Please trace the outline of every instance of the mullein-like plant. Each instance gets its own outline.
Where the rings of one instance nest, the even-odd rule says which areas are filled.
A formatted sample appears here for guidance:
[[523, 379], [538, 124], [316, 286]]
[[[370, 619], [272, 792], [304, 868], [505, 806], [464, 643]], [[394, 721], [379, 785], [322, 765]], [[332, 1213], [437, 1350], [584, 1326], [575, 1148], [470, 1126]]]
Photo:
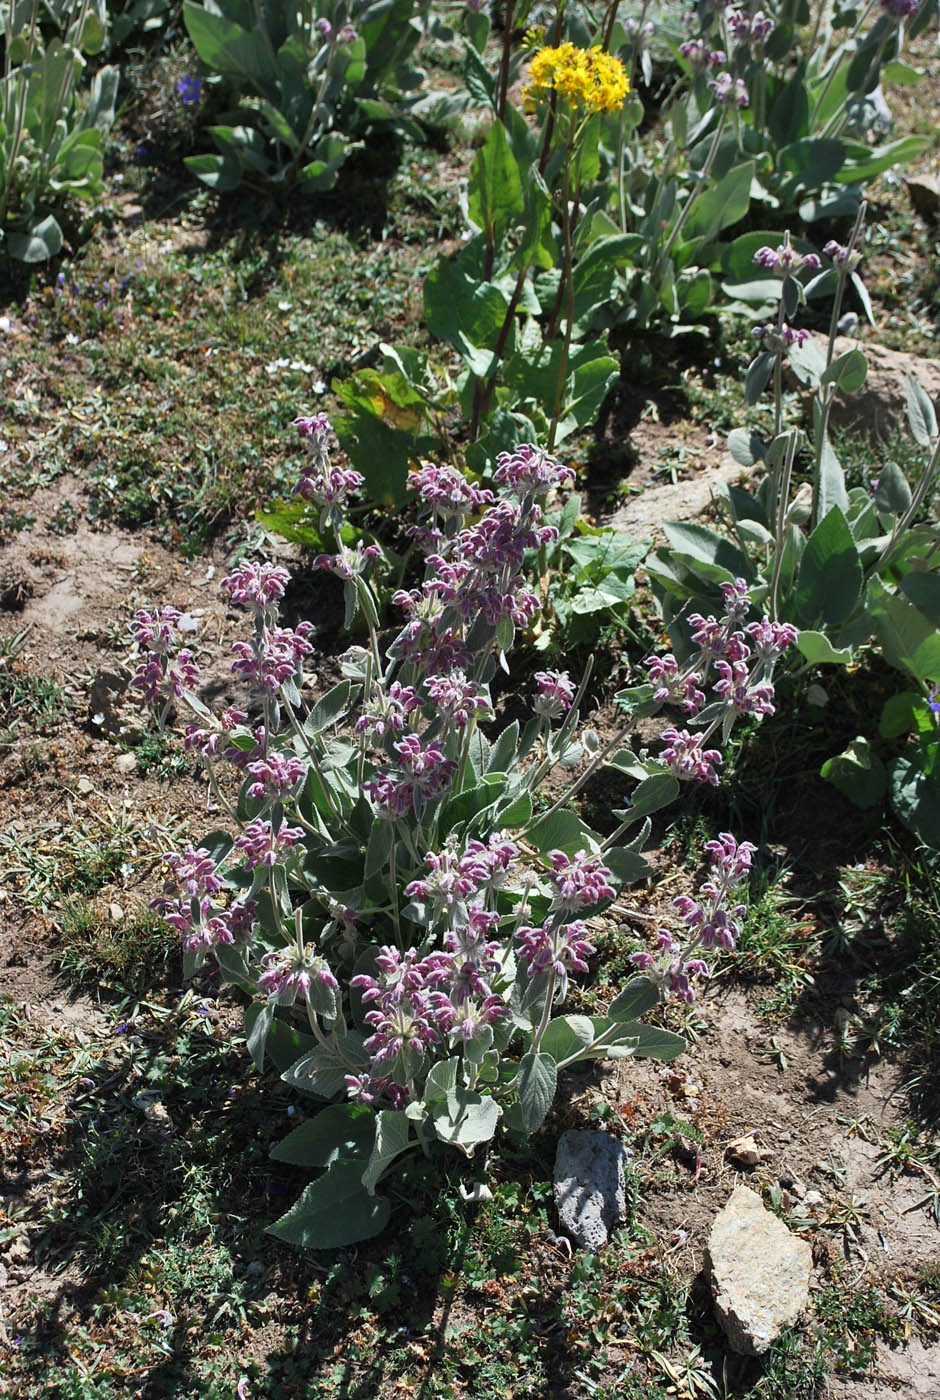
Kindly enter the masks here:
[[[168, 704], [183, 703], [196, 713], [185, 742], [202, 759], [230, 829], [167, 857], [168, 879], [156, 906], [182, 937], [190, 972], [208, 957], [249, 997], [246, 1039], [259, 1069], [268, 1054], [292, 1086], [326, 1103], [275, 1149], [275, 1158], [324, 1170], [272, 1232], [301, 1245], [332, 1246], [376, 1232], [389, 1216], [389, 1202], [374, 1194], [380, 1178], [400, 1152], [443, 1142], [471, 1155], [497, 1132], [534, 1133], [550, 1109], [561, 1069], [584, 1059], [633, 1055], [673, 1058], [684, 1048], [681, 1038], [638, 1019], [671, 992], [687, 1000], [706, 967], [696, 950], [732, 946], [736, 911], [725, 911], [726, 896], [746, 871], [750, 848], [721, 837], [727, 871], [703, 888], [704, 904], [682, 904], [686, 938], [662, 940], [601, 1017], [566, 1012], [572, 978], [587, 972], [605, 937], [596, 916], [610, 910], [624, 885], [648, 872], [639, 852], [650, 826], [643, 816], [679, 790], [663, 763], [645, 761], [577, 726], [588, 677], [578, 685], [560, 670], [537, 673], [530, 718], [495, 730], [491, 682], [539, 604], [526, 573], [526, 553], [552, 540], [556, 528], [544, 520], [548, 498], [571, 484], [571, 471], [532, 445], [501, 454], [491, 489], [473, 485], [453, 469], [427, 464], [411, 478], [421, 509], [413, 535], [427, 562], [423, 580], [393, 597], [405, 620], [390, 636], [380, 630], [370, 574], [383, 566], [378, 550], [354, 551], [342, 541], [343, 504], [358, 487], [356, 474], [331, 464], [328, 421], [321, 415], [297, 421], [309, 453], [296, 489], [337, 547], [317, 562], [342, 580], [349, 615], [361, 612], [369, 639], [340, 658], [344, 679], [308, 708], [303, 670], [314, 646], [309, 623], [286, 628], [278, 617], [289, 576], [279, 565], [243, 563], [222, 581], [224, 596], [251, 619], [250, 637], [234, 644], [233, 676], [246, 690], [245, 706], [214, 716], [200, 703], [194, 669], [176, 611], [139, 614], [134, 629], [140, 651], [135, 683], [165, 718]], [[619, 831], [605, 841], [576, 817], [569, 798], [606, 759], [641, 781]], [[589, 764], [547, 810], [537, 810], [538, 789], [554, 771], [587, 756]], [[222, 773], [233, 766], [242, 778], [237, 798], [229, 802]], [[641, 827], [631, 846], [617, 843], [633, 822]]]

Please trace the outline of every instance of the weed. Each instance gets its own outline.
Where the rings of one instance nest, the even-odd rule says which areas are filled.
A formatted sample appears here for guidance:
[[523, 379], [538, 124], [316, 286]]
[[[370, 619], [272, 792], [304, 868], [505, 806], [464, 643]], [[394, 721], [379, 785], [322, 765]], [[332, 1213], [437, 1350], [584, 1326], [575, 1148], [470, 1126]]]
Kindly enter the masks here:
[[0, 749], [10, 746], [23, 728], [35, 734], [46, 733], [58, 724], [68, 712], [69, 703], [64, 691], [53, 678], [32, 672], [25, 667], [23, 654], [31, 628], [27, 627], [0, 642]]
[[870, 1370], [876, 1358], [876, 1343], [878, 1339], [893, 1343], [901, 1337], [902, 1329], [896, 1314], [889, 1309], [885, 1298], [876, 1284], [850, 1286], [837, 1270], [831, 1282], [815, 1296], [816, 1335], [823, 1344], [836, 1371], [841, 1374], [859, 1374]]
[[81, 981], [95, 982], [107, 989], [142, 990], [178, 955], [177, 941], [162, 920], [148, 910], [136, 910], [127, 915], [118, 907], [75, 896], [64, 904], [59, 916], [63, 944], [59, 960], [63, 971]]

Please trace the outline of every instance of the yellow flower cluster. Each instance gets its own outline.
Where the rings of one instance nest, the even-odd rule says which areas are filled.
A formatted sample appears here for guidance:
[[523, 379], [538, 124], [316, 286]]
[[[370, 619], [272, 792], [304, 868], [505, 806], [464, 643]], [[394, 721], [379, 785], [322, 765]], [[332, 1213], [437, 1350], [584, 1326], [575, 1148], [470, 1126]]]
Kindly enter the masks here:
[[530, 81], [523, 93], [524, 100], [544, 98], [553, 91], [567, 96], [573, 105], [580, 105], [590, 111], [617, 111], [622, 107], [630, 86], [621, 60], [597, 48], [582, 49], [567, 41], [557, 47], [544, 47], [535, 54], [530, 64]]

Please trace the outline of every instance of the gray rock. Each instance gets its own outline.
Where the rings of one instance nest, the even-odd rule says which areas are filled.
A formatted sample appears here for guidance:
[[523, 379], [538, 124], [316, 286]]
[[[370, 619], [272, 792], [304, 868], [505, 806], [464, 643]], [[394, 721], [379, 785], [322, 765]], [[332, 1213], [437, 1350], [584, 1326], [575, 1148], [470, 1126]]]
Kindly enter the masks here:
[[609, 1234], [626, 1215], [625, 1167], [630, 1158], [629, 1152], [620, 1141], [605, 1132], [568, 1130], [560, 1138], [557, 1147], [554, 1174], [554, 1194], [561, 1227], [579, 1246], [596, 1253], [608, 1242]]
[[737, 1187], [713, 1223], [708, 1242], [709, 1265], [715, 1310], [733, 1351], [742, 1355], [762, 1356], [785, 1327], [793, 1325], [807, 1304], [812, 1257], [811, 1245], [792, 1234], [778, 1218], [765, 1208], [758, 1194], [744, 1187]]
[[658, 544], [665, 538], [661, 527], [665, 521], [690, 521], [704, 513], [716, 498], [721, 498], [726, 484], [747, 478], [749, 472], [726, 453], [718, 465], [698, 474], [692, 480], [646, 487], [639, 495], [630, 499], [609, 518], [604, 519], [603, 524], [631, 536], [636, 539], [650, 534]]

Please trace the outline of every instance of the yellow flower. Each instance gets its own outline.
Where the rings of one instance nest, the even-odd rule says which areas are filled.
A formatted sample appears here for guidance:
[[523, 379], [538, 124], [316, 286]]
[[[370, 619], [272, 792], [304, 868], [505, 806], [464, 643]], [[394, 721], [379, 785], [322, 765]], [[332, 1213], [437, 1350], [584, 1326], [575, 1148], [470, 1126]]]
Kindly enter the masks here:
[[553, 91], [568, 97], [573, 106], [582, 106], [592, 112], [620, 110], [630, 89], [626, 73], [620, 60], [601, 50], [599, 46], [584, 50], [567, 41], [558, 47], [543, 47], [533, 57], [530, 67], [530, 80], [523, 92], [524, 100], [544, 99]]

